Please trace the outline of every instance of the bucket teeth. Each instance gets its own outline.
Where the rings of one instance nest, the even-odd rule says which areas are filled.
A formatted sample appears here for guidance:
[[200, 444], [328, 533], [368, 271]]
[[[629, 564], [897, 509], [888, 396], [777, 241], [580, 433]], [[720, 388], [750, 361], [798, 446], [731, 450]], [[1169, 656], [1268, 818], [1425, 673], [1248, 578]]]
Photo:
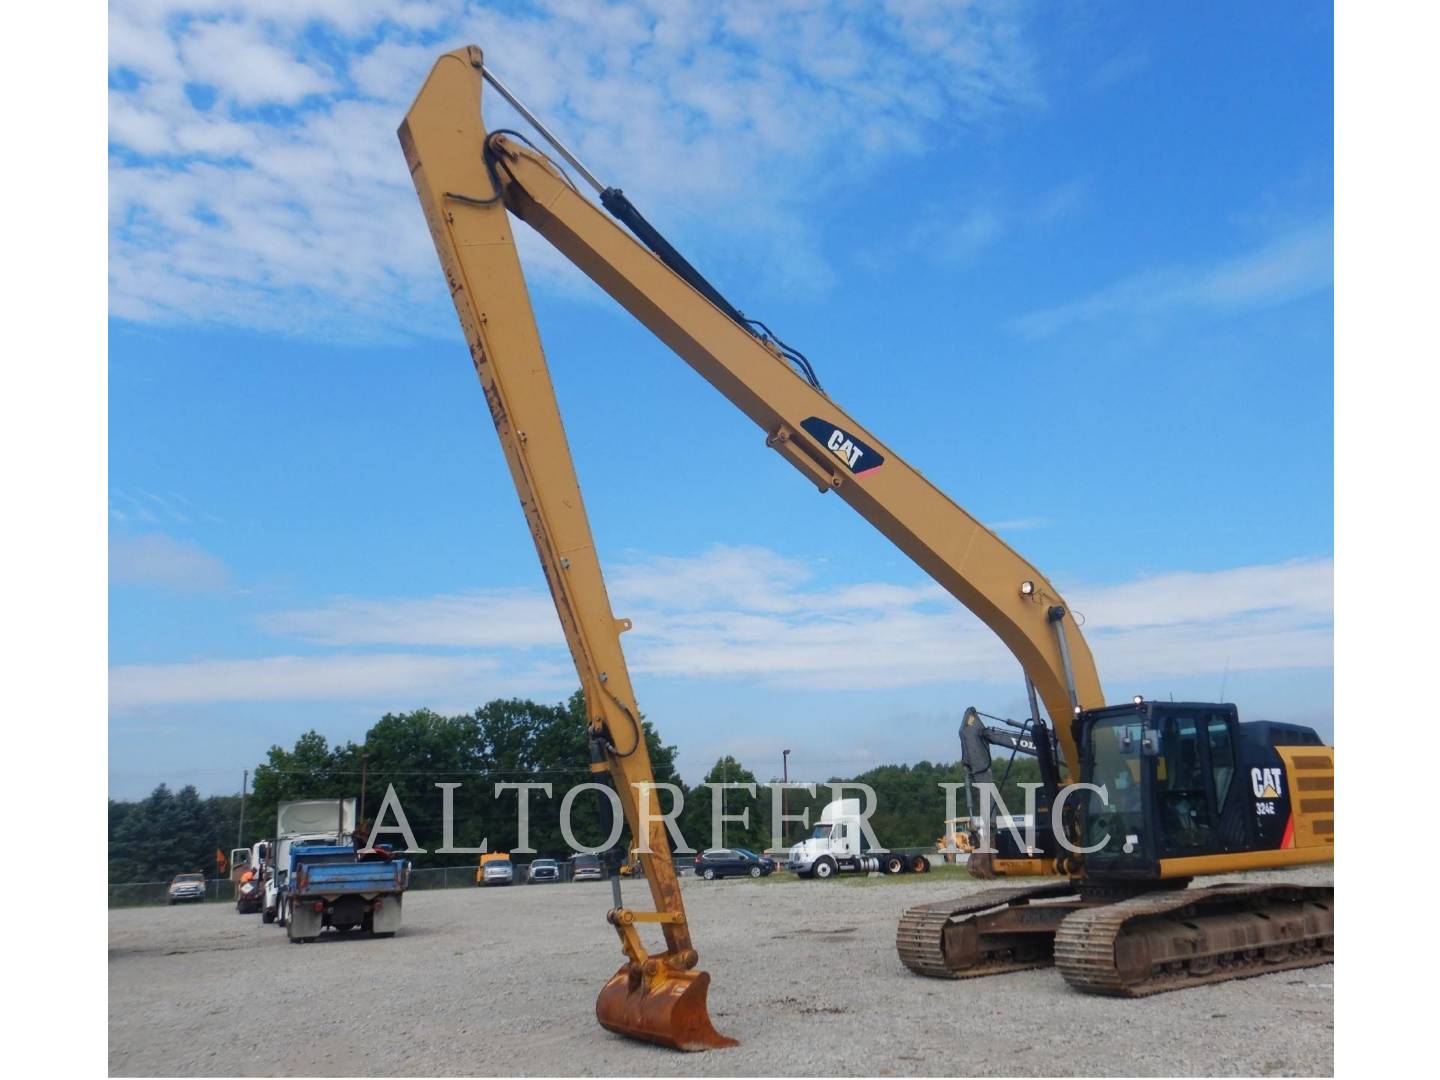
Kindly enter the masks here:
[[607, 983], [597, 999], [596, 1012], [600, 1025], [617, 1034], [684, 1051], [698, 1051], [736, 1046], [738, 1041], [716, 1032], [709, 1016], [707, 1001], [710, 978], [708, 973], [697, 971], [665, 971], [657, 977], [636, 979], [627, 963]]

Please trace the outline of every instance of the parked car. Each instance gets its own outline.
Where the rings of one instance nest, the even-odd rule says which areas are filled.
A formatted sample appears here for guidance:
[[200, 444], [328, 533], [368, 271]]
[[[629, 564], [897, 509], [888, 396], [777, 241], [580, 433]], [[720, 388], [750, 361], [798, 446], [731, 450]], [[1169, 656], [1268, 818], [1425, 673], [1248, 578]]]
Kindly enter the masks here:
[[729, 849], [710, 849], [700, 852], [695, 859], [695, 873], [706, 880], [730, 876], [748, 876], [756, 879], [773, 873], [777, 865], [774, 860], [743, 848]]
[[171, 905], [184, 901], [203, 901], [205, 897], [205, 878], [203, 873], [189, 873], [177, 875], [170, 884], [167, 893], [167, 904]]
[[559, 882], [561, 878], [559, 863], [553, 859], [536, 859], [529, 864], [528, 880], [530, 883]]
[[511, 885], [514, 881], [514, 864], [508, 859], [488, 860], [479, 870], [477, 883], [484, 886], [499, 885]]
[[578, 854], [571, 857], [571, 881], [603, 880], [604, 873], [599, 856], [592, 854]]

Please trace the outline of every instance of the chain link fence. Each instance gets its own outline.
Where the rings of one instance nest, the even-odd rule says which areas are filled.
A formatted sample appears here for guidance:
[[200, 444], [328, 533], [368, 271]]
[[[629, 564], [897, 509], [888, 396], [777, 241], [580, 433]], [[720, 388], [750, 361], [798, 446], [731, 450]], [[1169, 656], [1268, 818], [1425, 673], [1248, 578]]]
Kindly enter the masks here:
[[[473, 887], [477, 884], [477, 867], [474, 863], [454, 866], [412, 868], [409, 889], [422, 890]], [[109, 884], [109, 908], [163, 905], [168, 903], [169, 881]], [[204, 902], [234, 902], [236, 885], [228, 878], [213, 878], [206, 881]], [[922, 854], [927, 856], [933, 865], [943, 862], [940, 853], [933, 847], [897, 848], [892, 850], [907, 856]], [[693, 855], [677, 853], [674, 858], [677, 872], [682, 876], [693, 873]], [[568, 860], [557, 860], [560, 884], [573, 881], [574, 864]], [[529, 863], [515, 862], [513, 884], [529, 884]], [[787, 850], [780, 849], [769, 853], [783, 868]], [[958, 861], [965, 862], [962, 855]]]
[[[170, 881], [134, 882], [108, 885], [108, 906], [112, 908], [169, 904]], [[205, 894], [202, 902], [233, 902], [235, 897], [235, 884], [228, 877], [207, 879], [205, 883]], [[195, 903], [200, 901], [186, 899], [178, 903]]]
[[[477, 866], [473, 864], [455, 866], [412, 868], [409, 889], [414, 890], [457, 888], [476, 885]], [[169, 881], [120, 883], [109, 885], [109, 908], [162, 905], [168, 904]], [[236, 885], [228, 878], [213, 878], [206, 881], [204, 902], [234, 902]], [[529, 863], [514, 863], [514, 884], [529, 884]], [[558, 862], [561, 883], [572, 881], [574, 865], [567, 860]], [[199, 901], [180, 901], [187, 904]]]

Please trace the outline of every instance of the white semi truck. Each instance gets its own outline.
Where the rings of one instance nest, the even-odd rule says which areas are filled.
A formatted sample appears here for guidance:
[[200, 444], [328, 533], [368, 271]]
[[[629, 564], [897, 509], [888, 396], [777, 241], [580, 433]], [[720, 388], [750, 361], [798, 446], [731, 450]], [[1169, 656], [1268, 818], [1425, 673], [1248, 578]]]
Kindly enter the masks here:
[[819, 822], [814, 828], [810, 837], [792, 848], [785, 866], [802, 877], [826, 879], [840, 872], [929, 872], [931, 862], [923, 855], [908, 855], [869, 845], [865, 835], [860, 799], [841, 799], [829, 803], [823, 808]]
[[290, 847], [300, 844], [351, 844], [356, 826], [357, 799], [352, 797], [341, 799], [300, 800], [279, 803], [276, 838], [271, 845], [269, 864], [264, 885], [263, 922], [285, 925], [286, 917], [283, 902], [285, 879], [290, 863]]

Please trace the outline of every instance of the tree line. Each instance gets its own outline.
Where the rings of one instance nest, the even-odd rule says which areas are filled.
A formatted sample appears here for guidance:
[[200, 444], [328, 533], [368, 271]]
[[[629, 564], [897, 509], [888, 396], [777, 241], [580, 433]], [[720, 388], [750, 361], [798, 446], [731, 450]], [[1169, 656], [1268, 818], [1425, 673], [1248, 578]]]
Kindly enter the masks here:
[[[374, 826], [387, 790], [392, 790], [424, 854], [413, 856], [417, 866], [451, 865], [477, 857], [436, 852], [445, 843], [441, 784], [449, 784], [453, 808], [450, 847], [513, 851], [518, 845], [518, 792], [512, 788], [496, 794], [496, 784], [551, 784], [551, 795], [529, 794], [528, 842], [538, 855], [568, 856], [559, 818], [563, 796], [572, 786], [601, 779], [589, 772], [584, 699], [578, 691], [565, 702], [549, 705], [523, 699], [496, 699], [467, 714], [445, 716], [427, 709], [383, 715], [360, 742], [334, 744], [314, 730], [302, 734], [290, 749], [274, 745], [253, 772], [253, 786], [245, 800], [242, 832], [240, 795], [200, 797], [192, 785], [173, 792], [163, 783], [143, 801], [110, 801], [109, 881], [163, 880], [186, 871], [216, 872], [216, 849], [228, 854], [239, 835], [244, 847], [273, 835], [279, 803], [297, 799], [357, 797], [363, 823]], [[946, 805], [941, 783], [964, 783], [960, 762], [878, 766], [852, 777], [832, 777], [810, 792], [791, 789], [782, 796], [786, 815], [807, 815], [812, 827], [832, 795], [827, 783], [866, 784], [876, 792], [873, 832], [885, 847], [930, 847], [942, 834]], [[686, 841], [695, 848], [709, 846], [714, 799], [728, 816], [748, 815], [748, 824], [726, 822], [725, 843], [758, 851], [771, 846], [775, 801], [769, 788], [733, 756], [719, 758], [701, 783], [755, 785], [755, 792], [688, 786], [676, 771], [677, 747], [664, 742], [650, 721], [641, 720], [656, 780], [677, 786], [685, 803], [677, 822]], [[601, 795], [592, 791], [575, 798], [570, 816], [573, 836], [590, 847], [603, 843]], [[1016, 758], [1001, 785], [1001, 798], [1017, 813], [1025, 805], [1021, 784], [1039, 782], [1034, 761]], [[792, 844], [809, 831], [803, 824], [789, 822], [783, 840]], [[965, 815], [963, 790], [957, 793], [956, 815]], [[380, 839], [403, 846], [399, 832], [391, 832]], [[387, 812], [381, 826], [396, 827], [397, 816]], [[661, 793], [661, 810], [671, 809], [671, 796]], [[859, 790], [845, 790], [843, 797], [861, 797]]]

